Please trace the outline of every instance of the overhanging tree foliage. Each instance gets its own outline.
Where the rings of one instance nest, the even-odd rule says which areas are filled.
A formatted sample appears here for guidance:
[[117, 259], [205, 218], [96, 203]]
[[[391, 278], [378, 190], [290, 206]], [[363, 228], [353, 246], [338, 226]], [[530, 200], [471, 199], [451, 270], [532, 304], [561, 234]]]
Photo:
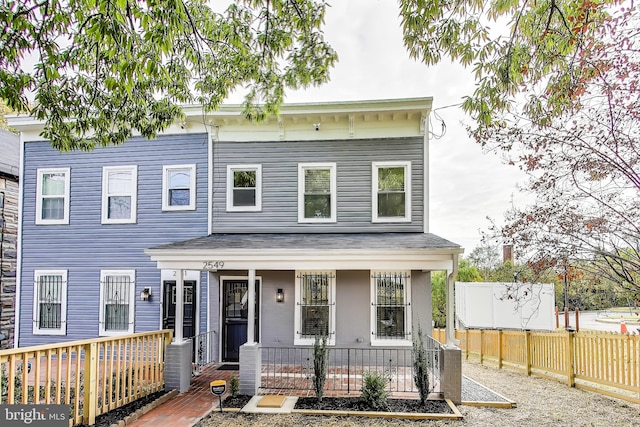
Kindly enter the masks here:
[[[401, 0], [405, 43], [411, 55], [429, 64], [438, 63], [444, 56], [474, 67], [477, 90], [463, 102], [463, 107], [476, 121], [469, 130], [479, 143], [491, 150], [504, 150], [509, 160], [530, 174], [531, 179], [526, 188], [537, 196], [532, 207], [511, 210], [507, 215], [507, 227], [494, 230], [501, 239], [513, 242], [521, 257], [528, 254], [528, 265], [557, 265], [565, 259], [608, 278], [629, 289], [639, 289], [640, 259], [640, 28], [640, 13], [632, 2], [579, 0], [547, 0], [532, 2], [511, 0], [475, 1]], [[507, 32], [499, 31], [506, 24]]]
[[234, 88], [245, 90], [244, 113], [249, 118], [258, 120], [277, 112], [286, 88], [297, 88], [326, 82], [337, 57], [321, 33], [326, 6], [324, 1], [302, 0], [248, 0], [233, 2], [222, 13], [213, 9], [215, 2], [202, 0], [141, 1], [127, 0], [21, 0], [0, 2], [0, 18], [6, 24], [0, 43], [0, 96], [12, 110], [29, 112], [45, 122], [43, 136], [51, 141], [54, 147], [62, 150], [83, 149], [122, 143], [136, 131], [146, 137], [153, 137], [183, 115], [180, 104], [201, 103], [205, 110], [216, 110]]

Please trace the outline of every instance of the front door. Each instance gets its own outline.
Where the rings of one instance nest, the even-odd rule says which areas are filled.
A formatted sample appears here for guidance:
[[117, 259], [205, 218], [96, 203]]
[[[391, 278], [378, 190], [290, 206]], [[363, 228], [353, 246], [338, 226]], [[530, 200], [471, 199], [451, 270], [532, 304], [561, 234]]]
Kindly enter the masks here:
[[[183, 327], [183, 335], [184, 339], [196, 336], [196, 312], [197, 314], [195, 293], [196, 281], [184, 281], [184, 288], [183, 299], [184, 306]], [[163, 281], [164, 292], [163, 309], [163, 329], [173, 329], [175, 334], [176, 298], [176, 281]]]
[[[223, 347], [223, 355], [222, 360], [225, 362], [239, 362], [239, 347], [247, 342], [248, 306], [248, 280], [238, 279], [223, 280], [223, 335], [222, 339]], [[255, 293], [256, 306], [255, 313], [255, 339], [259, 342], [258, 331], [258, 321], [259, 281], [256, 280], [255, 285], [256, 290]]]

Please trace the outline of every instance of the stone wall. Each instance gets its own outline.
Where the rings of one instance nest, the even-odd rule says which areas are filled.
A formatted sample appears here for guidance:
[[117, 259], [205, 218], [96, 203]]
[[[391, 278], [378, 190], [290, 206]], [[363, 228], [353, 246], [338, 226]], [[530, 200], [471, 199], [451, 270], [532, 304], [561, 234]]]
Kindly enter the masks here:
[[1, 230], [0, 267], [0, 304], [2, 308], [0, 319], [0, 335], [4, 336], [0, 342], [0, 349], [13, 348], [14, 338], [17, 258], [18, 212], [18, 195], [19, 187], [17, 177], [0, 173], [0, 193], [4, 193], [4, 197], [0, 196], [4, 201], [0, 201], [0, 213], [2, 217], [0, 223]]

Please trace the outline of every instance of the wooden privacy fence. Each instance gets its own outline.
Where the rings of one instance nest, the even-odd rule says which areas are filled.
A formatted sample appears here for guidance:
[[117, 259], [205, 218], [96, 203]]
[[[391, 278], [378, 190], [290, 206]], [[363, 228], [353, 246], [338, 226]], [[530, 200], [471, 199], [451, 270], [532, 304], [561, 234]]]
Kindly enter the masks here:
[[[478, 357], [481, 363], [492, 363], [500, 368], [507, 366], [524, 372], [528, 375], [535, 375], [554, 379], [564, 382], [569, 386], [586, 389], [635, 403], [640, 403], [640, 335], [635, 335], [601, 332], [539, 332], [503, 330], [456, 330], [456, 337], [460, 342], [459, 346], [465, 358]], [[445, 329], [434, 329], [433, 337], [441, 342], [445, 339]]]
[[164, 362], [165, 348], [172, 340], [172, 329], [114, 337], [102, 338], [13, 349], [0, 351], [0, 404], [64, 404], [70, 406], [69, 426], [83, 423], [93, 425], [97, 416], [164, 388]]

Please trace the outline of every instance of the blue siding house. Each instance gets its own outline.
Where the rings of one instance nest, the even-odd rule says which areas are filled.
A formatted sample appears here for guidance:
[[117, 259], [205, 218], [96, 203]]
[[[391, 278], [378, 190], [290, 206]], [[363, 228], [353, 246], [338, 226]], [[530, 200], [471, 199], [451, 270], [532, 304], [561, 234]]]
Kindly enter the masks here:
[[[279, 116], [256, 125], [244, 119], [239, 106], [226, 106], [213, 113], [203, 113], [199, 107], [186, 107], [187, 120], [172, 127], [153, 141], [135, 138], [118, 147], [100, 148], [92, 152], [58, 153], [39, 137], [39, 124], [28, 118], [14, 118], [11, 124], [22, 131], [24, 156], [22, 190], [22, 230], [20, 259], [18, 344], [22, 346], [167, 328], [176, 330], [169, 356], [183, 364], [191, 361], [193, 348], [188, 339], [205, 335], [208, 360], [240, 364], [241, 389], [251, 392], [259, 384], [260, 348], [310, 346], [317, 335], [326, 335], [330, 346], [357, 348], [410, 348], [415, 329], [431, 334], [431, 271], [446, 270], [450, 292], [462, 247], [429, 232], [428, 118], [432, 98], [283, 105]], [[453, 345], [453, 328], [448, 329], [448, 342]], [[184, 389], [185, 376], [176, 379]], [[450, 301], [448, 316], [454, 315]]]

